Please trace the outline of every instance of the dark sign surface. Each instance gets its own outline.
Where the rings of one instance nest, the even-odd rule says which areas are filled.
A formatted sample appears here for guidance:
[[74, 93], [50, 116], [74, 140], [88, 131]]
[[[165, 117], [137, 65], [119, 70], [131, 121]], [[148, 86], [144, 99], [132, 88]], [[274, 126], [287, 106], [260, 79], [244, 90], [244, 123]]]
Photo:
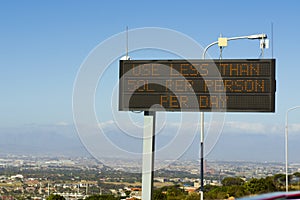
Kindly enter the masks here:
[[198, 111], [209, 112], [213, 111], [246, 112], [275, 112], [275, 92], [276, 88], [275, 75], [275, 59], [226, 59], [222, 60], [120, 60], [119, 99], [119, 110], [124, 111], [146, 111], [151, 108], [156, 111]]

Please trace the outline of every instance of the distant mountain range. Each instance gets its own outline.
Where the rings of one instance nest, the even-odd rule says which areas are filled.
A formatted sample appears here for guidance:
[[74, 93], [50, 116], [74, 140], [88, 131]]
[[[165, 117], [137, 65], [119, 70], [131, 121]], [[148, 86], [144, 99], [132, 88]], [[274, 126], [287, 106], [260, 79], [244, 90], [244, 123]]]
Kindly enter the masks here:
[[59, 155], [70, 156], [83, 156], [88, 154], [81, 142], [75, 130], [72, 126], [58, 127], [60, 126], [42, 126], [28, 125], [23, 127], [13, 128], [5, 128], [0, 129], [0, 154], [17, 154], [44, 155], [55, 156]]
[[[82, 143], [73, 125], [59, 125], [47, 126], [27, 125], [16, 128], [0, 128], [0, 154], [37, 155], [62, 156], [85, 156], [89, 154]], [[220, 160], [234, 160], [257, 161], [275, 161], [284, 162], [284, 134], [273, 134], [229, 133], [225, 131], [220, 137], [217, 143], [212, 150], [207, 156], [207, 159]], [[194, 137], [189, 137], [182, 134], [179, 139], [175, 140], [173, 145], [163, 153], [159, 152], [156, 154], [156, 158], [167, 159], [180, 159], [199, 159], [199, 136]], [[108, 135], [117, 147], [124, 148], [129, 151], [133, 150], [137, 153], [142, 153], [142, 140], [127, 140], [125, 136], [117, 132], [113, 132]], [[300, 134], [294, 134], [289, 140], [289, 158], [291, 162], [300, 162], [299, 151], [300, 153], [300, 145], [298, 145], [300, 140]], [[156, 138], [156, 146], [158, 151], [175, 138], [169, 132], [168, 134], [159, 134]], [[182, 140], [192, 140], [187, 148], [182, 148], [185, 152], [181, 152], [180, 156], [171, 154], [177, 151], [181, 151], [180, 146]], [[110, 157], [110, 153], [107, 153], [106, 157]]]

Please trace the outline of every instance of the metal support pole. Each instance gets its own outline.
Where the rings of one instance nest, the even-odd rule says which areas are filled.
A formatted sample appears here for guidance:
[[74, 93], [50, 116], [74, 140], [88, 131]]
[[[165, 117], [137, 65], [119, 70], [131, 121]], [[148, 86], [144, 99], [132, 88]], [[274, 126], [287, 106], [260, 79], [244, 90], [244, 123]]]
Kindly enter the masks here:
[[286, 119], [285, 134], [285, 162], [286, 178], [286, 192], [288, 192], [288, 111], [287, 111], [286, 115]]
[[150, 200], [152, 199], [153, 181], [154, 167], [155, 135], [155, 112], [149, 111], [145, 111], [144, 114], [144, 128], [143, 149], [143, 154], [142, 175], [142, 199], [145, 200]]
[[201, 135], [200, 136], [200, 147], [201, 155], [200, 160], [201, 162], [200, 171], [201, 183], [200, 181], [201, 186], [200, 191], [203, 192], [204, 190], [204, 114], [202, 111], [200, 115], [201, 116], [200, 119], [200, 126], [201, 124], [200, 131]]
[[289, 185], [288, 178], [288, 115], [290, 111], [300, 108], [300, 106], [296, 106], [291, 108], [290, 108], [286, 111], [285, 132], [285, 165], [286, 181], [286, 192], [288, 192], [288, 183]]
[[[201, 161], [200, 167], [201, 185], [200, 190], [200, 194], [201, 200], [203, 199], [204, 181], [204, 113], [202, 112], [200, 112], [200, 152], [200, 163]], [[252, 39], [266, 39], [268, 35], [264, 34], [254, 34], [256, 35], [241, 36], [235, 37], [227, 38], [226, 37], [227, 41], [233, 40], [248, 39], [254, 40]], [[202, 55], [202, 59], [205, 59], [205, 56], [208, 49], [213, 46], [219, 43], [219, 41], [214, 41], [216, 42], [213, 42], [204, 48]]]
[[[204, 112], [200, 112], [200, 199], [203, 200], [204, 182]], [[205, 48], [202, 55], [202, 59], [205, 59], [205, 55], [208, 49], [209, 48], [214, 45], [218, 43], [215, 42], [213, 43], [212, 43]]]

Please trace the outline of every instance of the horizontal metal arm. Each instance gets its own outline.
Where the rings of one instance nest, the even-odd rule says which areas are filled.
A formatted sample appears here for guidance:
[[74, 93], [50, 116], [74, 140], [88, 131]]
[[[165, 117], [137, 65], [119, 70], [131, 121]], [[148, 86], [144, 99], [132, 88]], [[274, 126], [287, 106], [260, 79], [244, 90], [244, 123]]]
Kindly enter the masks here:
[[[259, 39], [266, 39], [267, 37], [267, 35], [265, 34], [253, 34], [255, 35], [242, 36], [227, 38], [228, 41], [232, 40], [247, 39], [252, 39], [250, 40]], [[208, 49], [212, 46], [218, 44], [218, 41], [216, 41], [212, 43], [205, 47], [204, 51], [203, 49], [202, 59], [205, 59], [205, 56]]]

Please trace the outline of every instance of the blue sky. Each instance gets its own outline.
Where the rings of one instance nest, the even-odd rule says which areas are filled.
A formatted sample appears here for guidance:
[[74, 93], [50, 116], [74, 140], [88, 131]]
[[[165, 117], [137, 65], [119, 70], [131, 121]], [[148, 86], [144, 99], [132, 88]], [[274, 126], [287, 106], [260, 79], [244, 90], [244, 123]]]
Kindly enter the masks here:
[[[72, 99], [73, 85], [80, 66], [91, 50], [101, 42], [112, 36], [125, 30], [126, 25], [130, 29], [148, 27], [159, 27], [172, 29], [187, 35], [204, 46], [216, 40], [220, 34], [229, 37], [264, 32], [271, 36], [271, 22], [274, 27], [274, 56], [277, 61], [277, 76], [276, 113], [268, 114], [226, 114], [226, 121], [230, 125], [226, 132], [242, 132], [254, 126], [259, 128], [249, 131], [261, 136], [275, 127], [271, 134], [282, 135], [286, 110], [290, 107], [300, 105], [299, 80], [300, 67], [298, 63], [300, 38], [300, 26], [299, 1], [261, 1], [255, 0], [250, 2], [224, 1], [100, 1], [68, 1], [0, 1], [0, 23], [1, 27], [0, 38], [0, 80], [1, 102], [0, 127], [12, 129], [29, 124], [43, 125], [48, 124], [73, 124], [72, 105]], [[223, 58], [257, 58], [259, 54], [259, 41], [232, 41], [223, 53]], [[293, 126], [294, 134], [300, 133], [299, 109], [290, 114], [290, 122]], [[115, 72], [118, 66], [111, 65], [113, 69], [107, 71], [106, 78], [115, 83], [118, 76]], [[97, 111], [106, 121], [111, 121], [108, 108], [105, 112]], [[209, 50], [210, 56], [214, 58], [219, 56], [218, 48], [214, 47]], [[271, 58], [271, 48], [265, 52], [265, 58]], [[233, 123], [245, 125], [236, 128]], [[124, 44], [120, 44], [120, 48], [125, 48]], [[101, 98], [97, 95], [97, 99], [101, 102]]]

